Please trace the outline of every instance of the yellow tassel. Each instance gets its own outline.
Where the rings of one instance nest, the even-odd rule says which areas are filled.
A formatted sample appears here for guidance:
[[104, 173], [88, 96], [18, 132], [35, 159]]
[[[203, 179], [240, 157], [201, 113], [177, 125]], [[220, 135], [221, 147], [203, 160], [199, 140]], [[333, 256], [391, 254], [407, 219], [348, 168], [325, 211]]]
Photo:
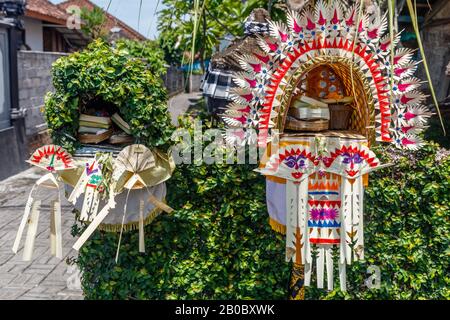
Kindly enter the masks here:
[[[97, 228], [100, 230], [106, 232], [120, 232], [122, 225], [120, 224], [102, 224]], [[146, 226], [152, 223], [162, 212], [162, 210], [158, 208], [154, 208], [150, 213], [146, 219], [144, 221], [144, 226]], [[126, 224], [124, 224], [123, 229], [125, 232], [137, 230], [139, 229], [139, 221], [135, 222], [133, 222]]]
[[286, 233], [286, 227], [287, 226], [283, 225], [275, 220], [270, 218], [269, 221], [269, 223], [271, 227], [275, 232], [285, 235]]
[[368, 187], [369, 185], [369, 174], [365, 174], [364, 176], [363, 174], [363, 185], [364, 187]]
[[269, 180], [276, 183], [282, 184], [286, 184], [286, 179], [277, 177], [275, 176], [266, 176], [267, 180]]

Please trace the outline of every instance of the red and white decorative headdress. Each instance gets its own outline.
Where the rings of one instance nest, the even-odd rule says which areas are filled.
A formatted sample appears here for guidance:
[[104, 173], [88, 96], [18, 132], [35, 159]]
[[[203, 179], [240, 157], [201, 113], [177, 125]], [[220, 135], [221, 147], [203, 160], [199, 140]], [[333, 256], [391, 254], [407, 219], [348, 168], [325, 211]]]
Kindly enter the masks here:
[[[392, 44], [390, 35], [387, 31], [387, 17], [374, 13], [369, 14], [360, 9], [357, 4], [350, 7], [344, 6], [343, 1], [331, 1], [329, 5], [325, 1], [319, 0], [313, 9], [305, 9], [300, 13], [293, 11], [287, 13], [287, 25], [279, 22], [268, 21], [271, 35], [267, 37], [260, 36], [258, 42], [260, 48], [254, 51], [252, 55], [244, 55], [240, 57], [240, 63], [245, 71], [237, 74], [234, 80], [238, 87], [234, 91], [233, 100], [223, 118], [227, 125], [232, 128], [257, 129], [259, 136], [259, 146], [265, 146], [269, 139], [271, 129], [282, 129], [282, 118], [288, 99], [301, 75], [311, 70], [316, 66], [326, 64], [339, 64], [351, 69], [352, 83], [354, 78], [359, 80], [363, 85], [368, 110], [369, 120], [368, 127], [374, 127], [376, 141], [393, 142], [398, 148], [415, 149], [421, 146], [422, 141], [418, 135], [424, 128], [430, 112], [423, 104], [426, 96], [418, 90], [421, 81], [413, 76], [417, 68], [417, 62], [412, 61], [413, 51], [406, 48], [398, 48], [399, 34], [394, 35]], [[394, 57], [390, 54], [393, 45]]]

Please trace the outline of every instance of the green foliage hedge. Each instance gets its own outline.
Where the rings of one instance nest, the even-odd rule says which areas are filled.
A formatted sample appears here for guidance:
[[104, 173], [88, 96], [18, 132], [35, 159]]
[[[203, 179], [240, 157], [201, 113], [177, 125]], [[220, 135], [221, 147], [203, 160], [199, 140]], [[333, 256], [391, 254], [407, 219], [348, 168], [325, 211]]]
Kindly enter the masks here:
[[[253, 172], [251, 166], [235, 165], [180, 165], [168, 185], [169, 204], [178, 211], [170, 215], [164, 214], [146, 228], [146, 254], [138, 253], [138, 232], [127, 233], [123, 238], [119, 264], [114, 263], [118, 235], [99, 232], [81, 250], [77, 262], [83, 274], [82, 285], [87, 299], [276, 299], [286, 299], [291, 266], [284, 262], [284, 238], [270, 229], [265, 201], [265, 187], [264, 178]], [[365, 227], [366, 261], [352, 264], [348, 269], [348, 292], [318, 290], [313, 287], [306, 290], [306, 299], [449, 299], [449, 276], [450, 158], [436, 145], [430, 144], [415, 154], [397, 151], [390, 148], [377, 150], [383, 162], [394, 162], [395, 167], [372, 174], [369, 187], [366, 192]], [[381, 288], [369, 290], [364, 284], [367, 268], [370, 264], [381, 268]], [[79, 233], [78, 227], [74, 227], [74, 234]]]
[[151, 40], [143, 41], [138, 41], [126, 39], [120, 39], [115, 43], [119, 46], [122, 46], [128, 50], [131, 56], [144, 59], [144, 63], [145, 62], [148, 68], [154, 75], [159, 76], [166, 74], [167, 70], [165, 56], [164, 58], [165, 53], [159, 46], [159, 42]]
[[[56, 92], [47, 94], [45, 105], [45, 115], [54, 143], [65, 147], [69, 152], [73, 152], [78, 146], [76, 139], [80, 110], [90, 102], [98, 100], [118, 108], [124, 120], [130, 123], [132, 134], [138, 142], [151, 147], [158, 147], [164, 149], [168, 147], [172, 129], [170, 116], [167, 110], [167, 94], [158, 73], [152, 72], [142, 59], [133, 57], [128, 49], [126, 44], [120, 43], [114, 48], [98, 39], [89, 45], [86, 50], [58, 59], [54, 64], [52, 69], [53, 83]], [[157, 70], [161, 68], [160, 64], [156, 66]]]

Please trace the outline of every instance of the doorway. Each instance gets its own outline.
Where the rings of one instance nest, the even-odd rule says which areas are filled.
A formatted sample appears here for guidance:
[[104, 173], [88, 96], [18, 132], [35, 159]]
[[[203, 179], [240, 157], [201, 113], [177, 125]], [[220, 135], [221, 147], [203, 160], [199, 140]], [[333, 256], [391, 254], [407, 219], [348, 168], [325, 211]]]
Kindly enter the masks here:
[[0, 181], [23, 170], [26, 168], [23, 149], [24, 150], [25, 143], [20, 132], [24, 130], [23, 121], [14, 121], [11, 117], [12, 111], [18, 108], [17, 69], [17, 60], [16, 33], [14, 28], [9, 25], [0, 24], [0, 151]]

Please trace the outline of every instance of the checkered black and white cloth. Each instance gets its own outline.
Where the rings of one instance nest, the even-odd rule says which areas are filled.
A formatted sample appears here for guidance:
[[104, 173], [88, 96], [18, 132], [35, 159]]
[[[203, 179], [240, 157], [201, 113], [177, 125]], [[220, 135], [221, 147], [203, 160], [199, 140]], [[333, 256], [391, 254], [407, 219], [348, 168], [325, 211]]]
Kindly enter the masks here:
[[269, 27], [268, 23], [255, 22], [251, 21], [247, 21], [244, 25], [244, 31], [245, 35], [259, 34], [264, 35], [268, 35], [269, 33]]
[[204, 96], [206, 97], [230, 100], [230, 89], [235, 86], [234, 82], [232, 81], [233, 77], [233, 73], [219, 70], [214, 70], [208, 69], [202, 81], [201, 90]]
[[230, 94], [231, 88], [236, 87], [235, 83], [233, 81], [233, 73], [220, 70], [211, 70], [209, 67], [203, 79], [200, 90], [202, 91], [204, 96], [207, 103], [208, 112], [212, 114], [216, 114], [221, 112], [231, 100]]

